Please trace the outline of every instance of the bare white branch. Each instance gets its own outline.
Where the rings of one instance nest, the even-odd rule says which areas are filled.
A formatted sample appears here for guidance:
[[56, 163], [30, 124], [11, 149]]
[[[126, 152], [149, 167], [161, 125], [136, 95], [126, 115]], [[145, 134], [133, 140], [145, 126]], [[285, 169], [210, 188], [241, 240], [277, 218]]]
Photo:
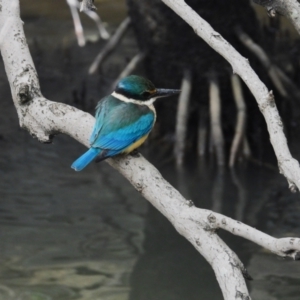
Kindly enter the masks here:
[[77, 36], [78, 45], [82, 47], [85, 46], [86, 43], [82, 25], [80, 18], [79, 13], [77, 9], [77, 0], [67, 0], [67, 2], [70, 8], [75, 30], [76, 38]]
[[[129, 155], [125, 157], [119, 157], [106, 161], [127, 178], [137, 190], [163, 214], [172, 223], [179, 233], [189, 240], [192, 244], [206, 259], [211, 265], [214, 270], [225, 300], [240, 299], [251, 300], [243, 277], [248, 275], [243, 265], [236, 255], [220, 238], [216, 233], [216, 228], [222, 228], [232, 233], [248, 239], [264, 247], [281, 256], [289, 256], [299, 260], [300, 246], [300, 239], [294, 238], [275, 239], [244, 224], [212, 211], [196, 208], [191, 200], [187, 200], [162, 177], [158, 170], [140, 155], [136, 158]], [[20, 121], [21, 126], [25, 128], [42, 142], [50, 142], [52, 134], [65, 133], [89, 147], [89, 138], [95, 121], [92, 116], [65, 104], [53, 102], [46, 99], [41, 94], [37, 75], [29, 52], [24, 33], [22, 23], [19, 17], [19, 0], [2, 0], [2, 10], [0, 14], [0, 29], [1, 51], [14, 102]], [[10, 22], [10, 30], [7, 30], [6, 22]]]
[[190, 7], [186, 4], [184, 0], [161, 0], [173, 10], [192, 27], [196, 34], [206, 42], [216, 51], [221, 55], [231, 64], [234, 73], [238, 74], [248, 87], [254, 96], [263, 115], [266, 121], [271, 142], [277, 158], [280, 172], [287, 178], [291, 191], [296, 191], [296, 187], [300, 190], [300, 167], [298, 161], [293, 158], [288, 147], [286, 138], [283, 131], [283, 124], [277, 109], [273, 94], [270, 90], [270, 92], [251, 67], [248, 60], [246, 59], [238, 52], [217, 32]]
[[90, 17], [96, 24], [101, 38], [106, 40], [110, 38], [110, 35], [104, 26], [102, 21], [101, 20], [100, 16], [94, 11], [90, 10], [85, 10], [84, 13]]
[[[70, 8], [74, 24], [75, 29], [75, 33], [78, 41], [79, 46], [84, 46], [86, 41], [85, 40], [83, 29], [78, 11], [78, 9], [82, 6], [84, 2], [80, 3], [76, 0], [67, 0], [67, 2]], [[93, 20], [96, 24], [101, 38], [103, 39], [107, 39], [111, 36], [110, 35], [104, 26], [98, 14], [94, 11], [90, 9], [84, 9], [83, 12]]]
[[[62, 132], [67, 134], [88, 146], [88, 142], [94, 122], [93, 117], [74, 108], [66, 105], [50, 101], [42, 97], [37, 76], [26, 42], [21, 21], [19, 17], [19, 0], [2, 0], [3, 7], [0, 16], [0, 30], [2, 30], [5, 24], [11, 17], [15, 17], [15, 22], [5, 36], [1, 46], [1, 50], [12, 93], [14, 103], [18, 113], [21, 125], [43, 142], [49, 142], [51, 134]], [[111, 159], [107, 161], [126, 177], [143, 196], [147, 199], [173, 223], [179, 233], [185, 236], [208, 261], [214, 269], [224, 295], [225, 299], [242, 299], [243, 295], [249, 296], [242, 274], [246, 272], [243, 265], [232, 250], [212, 231], [206, 229], [200, 221], [191, 219], [189, 212], [195, 209], [192, 202], [185, 199], [170, 184], [164, 180], [159, 172], [142, 157], [136, 158], [129, 156], [122, 158]], [[10, 63], [12, 57], [16, 58], [14, 65]], [[20, 89], [26, 92], [20, 93]]]
[[110, 35], [104, 26], [99, 15], [93, 10], [89, 9], [85, 9], [83, 10], [81, 9], [83, 5], [84, 1], [80, 4], [78, 0], [67, 0], [67, 1], [70, 7], [71, 6], [75, 7], [81, 11], [82, 11], [96, 23], [100, 36], [103, 39], [107, 39], [111, 36]]
[[264, 248], [269, 250], [279, 256], [284, 257], [290, 257], [296, 260], [300, 260], [300, 239], [291, 237], [287, 238], [281, 238], [277, 239], [266, 234], [238, 221], [232, 219], [223, 215], [210, 211], [202, 210], [197, 210], [197, 213], [201, 219], [201, 220], [208, 219], [210, 224], [210, 229], [223, 229], [230, 232], [235, 235], [240, 236], [256, 243]]

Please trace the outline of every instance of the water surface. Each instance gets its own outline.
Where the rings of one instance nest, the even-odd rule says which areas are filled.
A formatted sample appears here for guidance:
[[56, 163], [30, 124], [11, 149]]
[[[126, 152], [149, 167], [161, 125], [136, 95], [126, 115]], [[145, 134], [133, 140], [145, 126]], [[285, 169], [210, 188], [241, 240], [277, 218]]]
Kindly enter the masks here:
[[[57, 136], [52, 145], [41, 145], [19, 126], [3, 67], [0, 74], [1, 96], [0, 145], [0, 300], [67, 300], [71, 299], [90, 300], [166, 300], [223, 299], [211, 268], [192, 246], [175, 231], [166, 219], [143, 199], [127, 181], [105, 163], [90, 165], [84, 172], [76, 173], [69, 166], [86, 149], [67, 136]], [[86, 72], [89, 65], [105, 42], [101, 41], [90, 43], [83, 50], [77, 46], [68, 7], [63, 0], [22, 0], [22, 14], [29, 43], [39, 73], [43, 94], [52, 100], [69, 103], [92, 113], [99, 98], [106, 94], [110, 85], [128, 61], [138, 50], [131, 31], [119, 47], [107, 60], [94, 77], [88, 77]], [[157, 145], [151, 144], [141, 149], [160, 170], [165, 177], [186, 197], [193, 200], [198, 207], [210, 209], [223, 213], [276, 236], [300, 236], [299, 207], [299, 194], [293, 195], [288, 191], [285, 179], [278, 175], [277, 170], [251, 164], [240, 166], [234, 175], [227, 171], [218, 172], [212, 163], [188, 162], [182, 172], [177, 172], [172, 162], [166, 163], [166, 157], [157, 158]], [[240, 257], [255, 280], [248, 285], [254, 300], [299, 300], [300, 268], [298, 263], [278, 258], [249, 242], [220, 231], [221, 236]], [[98, 8], [101, 16], [107, 24], [108, 30], [112, 32], [125, 15], [124, 1], [100, 1]], [[94, 38], [97, 34], [94, 24], [83, 17], [87, 36]]]

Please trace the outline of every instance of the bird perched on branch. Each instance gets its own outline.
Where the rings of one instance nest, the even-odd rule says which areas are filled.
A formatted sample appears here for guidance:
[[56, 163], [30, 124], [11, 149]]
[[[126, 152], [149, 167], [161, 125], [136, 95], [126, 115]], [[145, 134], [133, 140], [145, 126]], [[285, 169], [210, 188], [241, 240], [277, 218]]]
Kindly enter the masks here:
[[110, 157], [123, 153], [127, 154], [139, 147], [147, 138], [154, 125], [156, 118], [156, 112], [153, 103], [157, 98], [166, 97], [180, 93], [180, 90], [168, 89], [157, 89], [151, 81], [139, 76], [131, 75], [119, 81], [114, 92], [100, 100], [96, 108], [96, 119], [93, 131], [90, 140], [91, 148], [75, 161], [71, 167], [76, 171], [80, 171], [88, 165], [94, 158], [98, 162]]

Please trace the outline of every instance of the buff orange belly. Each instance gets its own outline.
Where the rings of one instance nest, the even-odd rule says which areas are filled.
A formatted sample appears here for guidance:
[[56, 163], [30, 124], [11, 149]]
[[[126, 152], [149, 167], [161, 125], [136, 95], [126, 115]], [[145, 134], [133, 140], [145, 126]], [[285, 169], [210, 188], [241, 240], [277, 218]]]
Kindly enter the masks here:
[[143, 144], [146, 139], [147, 139], [148, 135], [149, 134], [147, 134], [137, 141], [129, 146], [129, 147], [124, 150], [124, 151], [122, 152], [127, 154], [131, 152]]

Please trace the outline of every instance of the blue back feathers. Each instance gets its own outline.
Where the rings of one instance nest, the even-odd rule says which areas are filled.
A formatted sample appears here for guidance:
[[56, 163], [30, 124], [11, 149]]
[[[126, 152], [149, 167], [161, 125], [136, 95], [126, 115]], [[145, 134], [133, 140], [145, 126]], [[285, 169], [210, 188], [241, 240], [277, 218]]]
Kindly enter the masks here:
[[110, 95], [101, 100], [96, 107], [96, 119], [93, 131], [90, 138], [91, 148], [74, 162], [71, 167], [77, 171], [81, 170], [97, 157], [101, 160], [105, 159], [123, 152], [124, 150], [150, 132], [154, 124], [155, 118], [154, 112], [146, 105], [140, 105], [124, 102]]
[[[77, 171], [80, 171], [96, 158], [102, 160], [123, 152], [130, 146], [142, 138], [150, 132], [155, 122], [155, 113], [146, 105], [141, 105], [120, 100], [112, 95], [109, 95], [101, 100], [96, 107], [96, 119], [93, 131], [90, 138], [90, 142], [91, 148], [74, 162], [71, 167]], [[152, 82], [139, 76], [132, 75], [120, 80], [115, 90], [115, 92], [124, 96], [130, 99], [146, 101], [156, 96], [158, 92]]]
[[124, 102], [112, 96], [108, 96], [102, 100], [97, 107], [96, 114], [96, 121], [94, 129], [90, 139], [91, 146], [103, 149], [108, 149], [117, 150], [121, 152], [133, 143], [138, 140], [151, 131], [154, 123], [154, 113], [145, 105], [138, 105]]

